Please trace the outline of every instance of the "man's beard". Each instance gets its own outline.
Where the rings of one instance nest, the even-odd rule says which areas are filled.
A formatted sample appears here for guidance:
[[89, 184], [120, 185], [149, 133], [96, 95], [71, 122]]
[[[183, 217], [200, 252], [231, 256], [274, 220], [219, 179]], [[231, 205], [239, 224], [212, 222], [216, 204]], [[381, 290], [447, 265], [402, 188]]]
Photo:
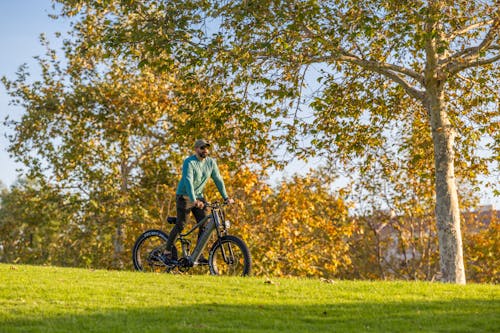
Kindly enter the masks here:
[[206, 158], [208, 156], [208, 152], [202, 152], [204, 151], [200, 152], [199, 151], [199, 156], [202, 158]]

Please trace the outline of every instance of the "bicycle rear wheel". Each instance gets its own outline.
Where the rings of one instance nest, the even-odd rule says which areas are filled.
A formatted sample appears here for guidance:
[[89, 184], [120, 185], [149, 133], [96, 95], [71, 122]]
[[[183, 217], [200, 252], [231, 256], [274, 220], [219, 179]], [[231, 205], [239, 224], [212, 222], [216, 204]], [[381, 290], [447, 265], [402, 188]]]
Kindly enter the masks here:
[[209, 261], [210, 273], [214, 275], [243, 276], [249, 275], [251, 270], [251, 257], [247, 246], [240, 238], [233, 236], [225, 236], [215, 242], [210, 251]]
[[[139, 237], [133, 247], [132, 256], [134, 267], [137, 271], [154, 272], [162, 272], [169, 271], [173, 268], [165, 265], [164, 258], [168, 237], [162, 230], [148, 230]], [[177, 257], [177, 253], [175, 247], [172, 252], [173, 259]]]

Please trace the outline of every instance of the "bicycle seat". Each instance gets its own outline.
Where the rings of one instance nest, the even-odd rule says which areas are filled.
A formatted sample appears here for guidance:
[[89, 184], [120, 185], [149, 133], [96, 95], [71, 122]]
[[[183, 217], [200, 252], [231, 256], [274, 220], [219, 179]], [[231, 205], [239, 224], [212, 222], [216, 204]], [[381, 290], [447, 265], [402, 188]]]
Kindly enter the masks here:
[[167, 217], [167, 222], [170, 224], [175, 224], [177, 219], [176, 217]]

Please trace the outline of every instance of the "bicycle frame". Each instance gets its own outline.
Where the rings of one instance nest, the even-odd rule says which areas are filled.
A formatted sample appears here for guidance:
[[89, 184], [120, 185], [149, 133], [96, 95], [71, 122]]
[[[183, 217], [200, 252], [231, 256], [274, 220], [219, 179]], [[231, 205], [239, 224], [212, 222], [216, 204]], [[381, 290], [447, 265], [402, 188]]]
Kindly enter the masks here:
[[[185, 233], [181, 233], [178, 239], [181, 243], [183, 257], [187, 259], [190, 265], [194, 265], [200, 257], [203, 251], [206, 247], [210, 238], [210, 236], [215, 229], [217, 232], [217, 238], [220, 239], [221, 235], [220, 229], [219, 227], [221, 223], [220, 219], [224, 219], [222, 212], [220, 207], [215, 206], [214, 208], [212, 205], [212, 211], [192, 228], [192, 229]], [[208, 222], [203, 233], [199, 238], [194, 249], [191, 254], [188, 254], [184, 244], [186, 242], [185, 238], [189, 235], [195, 230], [201, 227], [208, 219]]]

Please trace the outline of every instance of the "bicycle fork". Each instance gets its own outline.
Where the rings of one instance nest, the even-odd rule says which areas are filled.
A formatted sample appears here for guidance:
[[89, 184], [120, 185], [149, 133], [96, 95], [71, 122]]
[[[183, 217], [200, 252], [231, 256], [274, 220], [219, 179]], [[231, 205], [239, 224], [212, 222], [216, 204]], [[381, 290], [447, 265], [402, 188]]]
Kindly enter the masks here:
[[234, 264], [234, 253], [232, 248], [231, 243], [227, 243], [229, 252], [229, 256], [228, 256], [223, 244], [221, 240], [219, 239], [222, 256], [225, 263], [230, 265]]

